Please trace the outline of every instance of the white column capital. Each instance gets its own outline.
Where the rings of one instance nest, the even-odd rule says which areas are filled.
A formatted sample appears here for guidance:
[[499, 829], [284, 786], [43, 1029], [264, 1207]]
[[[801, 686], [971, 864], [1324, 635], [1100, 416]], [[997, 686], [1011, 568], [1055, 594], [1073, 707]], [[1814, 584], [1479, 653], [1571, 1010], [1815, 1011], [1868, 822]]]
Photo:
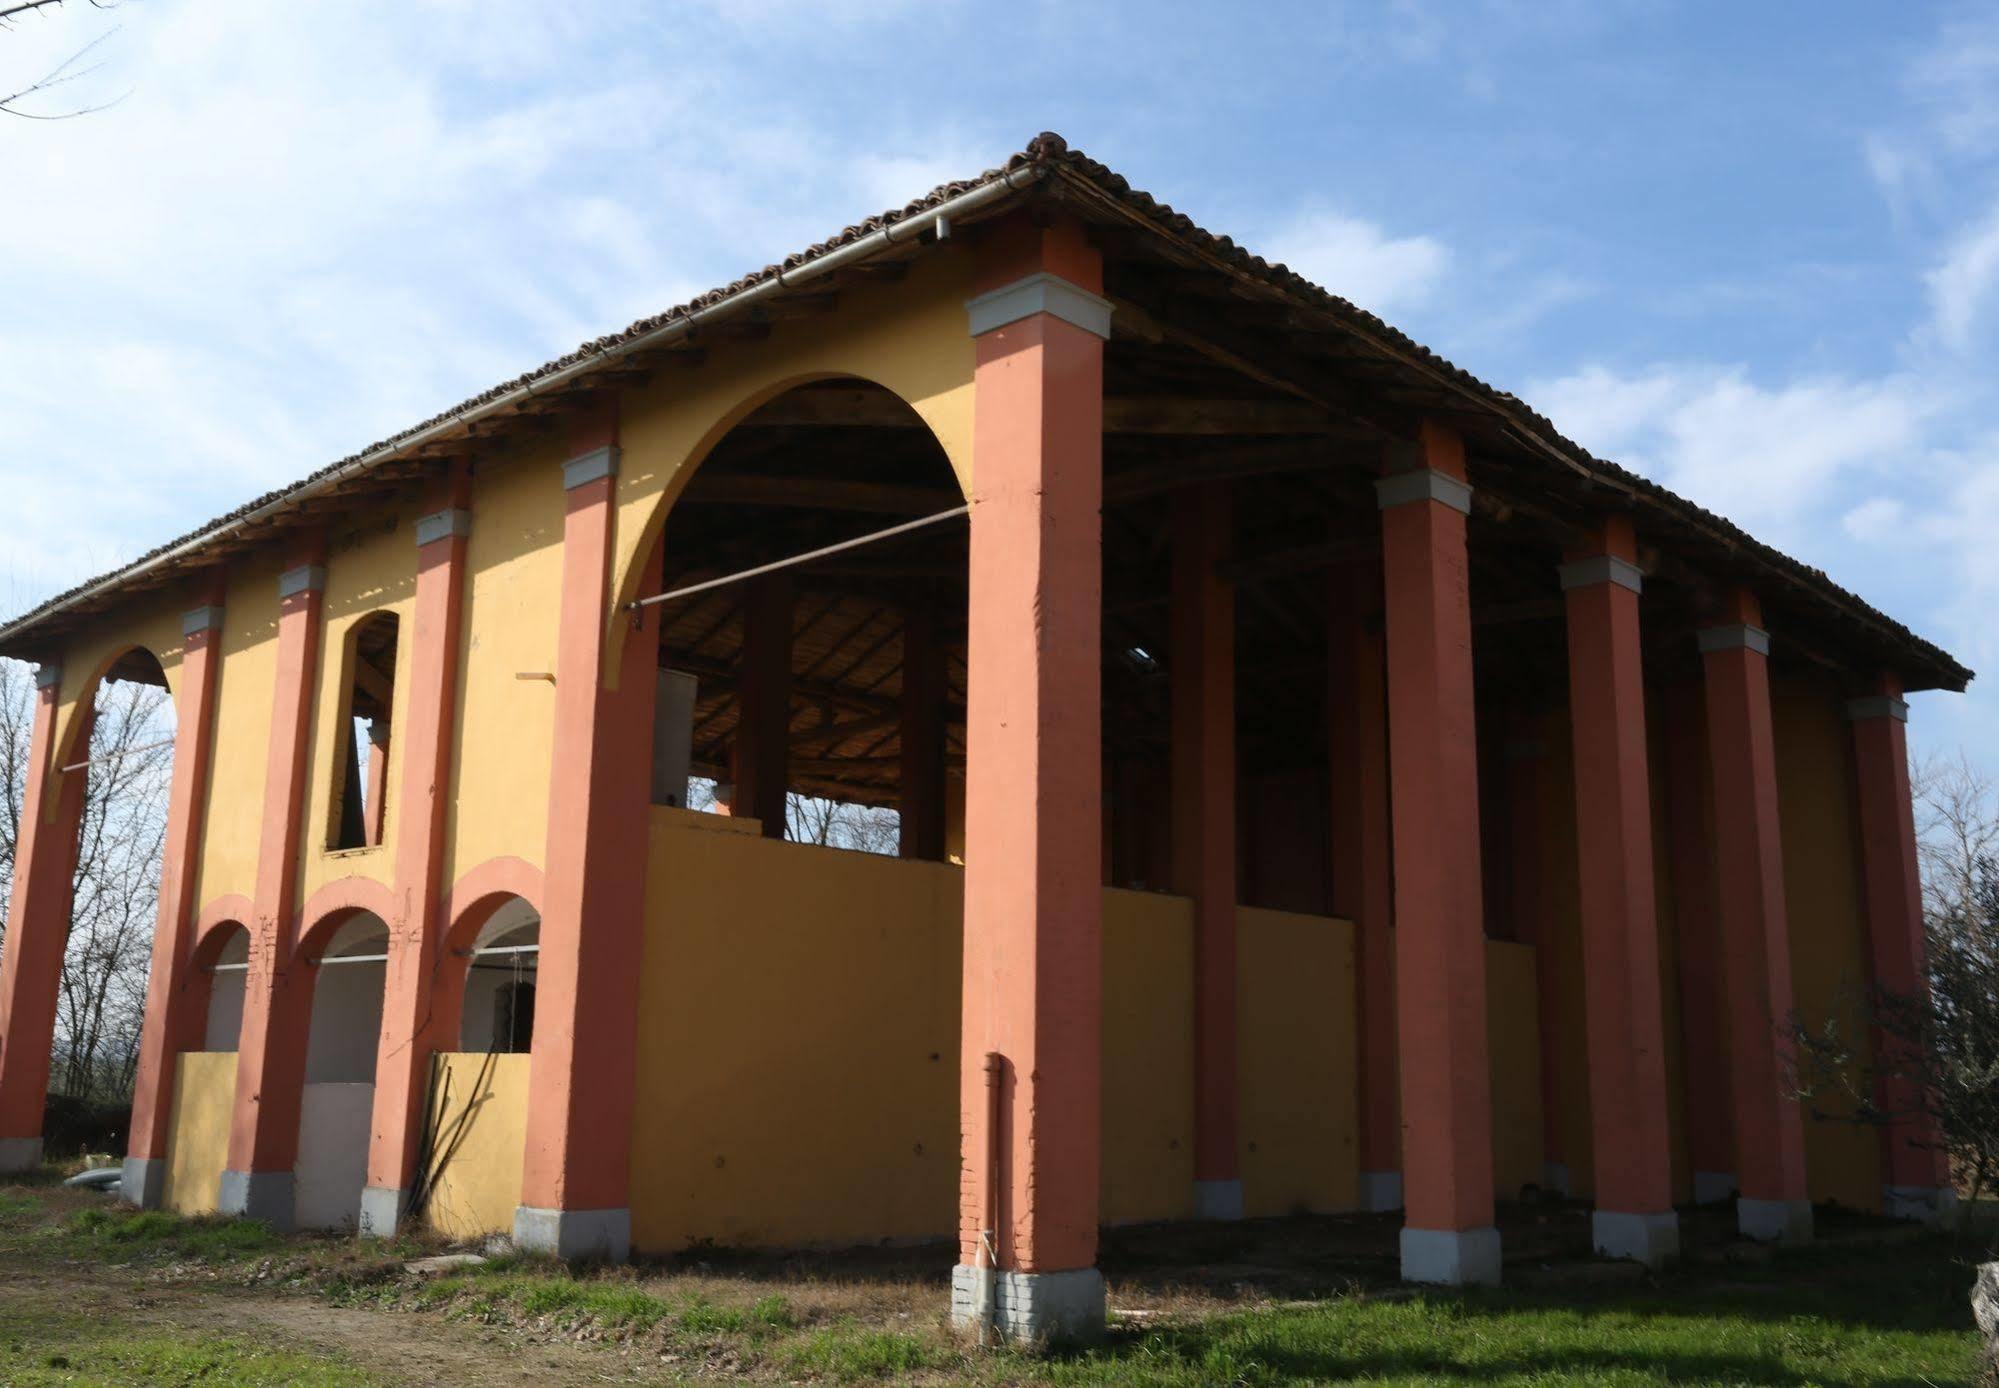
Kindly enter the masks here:
[[469, 534], [471, 522], [471, 511], [461, 508], [449, 508], [427, 514], [417, 520], [414, 527], [416, 544], [419, 548], [440, 540], [465, 536]]
[[190, 637], [197, 634], [220, 629], [224, 614], [222, 607], [215, 605], [207, 605], [189, 610], [183, 614], [182, 631], [184, 637]]
[[1422, 501], [1434, 501], [1466, 515], [1470, 514], [1472, 489], [1468, 483], [1435, 469], [1421, 468], [1382, 477], [1375, 483], [1379, 510]]
[[1101, 338], [1108, 338], [1113, 307], [1110, 301], [1054, 274], [1041, 271], [966, 301], [970, 335], [976, 337], [1043, 311]]
[[1905, 700], [1896, 696], [1883, 694], [1852, 699], [1846, 703], [1846, 717], [1850, 722], [1885, 717], [1907, 724], [1909, 717], [1909, 706]]
[[320, 565], [302, 565], [286, 570], [280, 574], [278, 582], [278, 597], [282, 600], [304, 592], [316, 592], [324, 589], [326, 578], [326, 569]]
[[620, 449], [615, 445], [604, 445], [565, 461], [562, 465], [564, 489], [571, 490], [600, 479], [613, 476], [617, 473], [620, 459]]
[[1563, 591], [1606, 583], [1614, 583], [1636, 593], [1642, 593], [1643, 575], [1638, 566], [1617, 556], [1602, 553], [1562, 564], [1558, 570]]
[[1770, 637], [1767, 631], [1759, 627], [1742, 623], [1706, 628], [1699, 631], [1697, 638], [1699, 651], [1703, 654], [1742, 648], [1767, 657], [1770, 652]]

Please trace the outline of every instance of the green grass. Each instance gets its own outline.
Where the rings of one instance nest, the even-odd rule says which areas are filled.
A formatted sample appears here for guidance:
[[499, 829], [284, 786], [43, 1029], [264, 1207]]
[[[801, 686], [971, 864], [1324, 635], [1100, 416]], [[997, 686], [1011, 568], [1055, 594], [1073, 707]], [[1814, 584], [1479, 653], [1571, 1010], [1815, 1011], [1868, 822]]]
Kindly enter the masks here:
[[49, 1236], [72, 1256], [129, 1257], [146, 1252], [207, 1261], [224, 1261], [274, 1251], [284, 1246], [282, 1238], [261, 1221], [186, 1218], [159, 1211], [136, 1211], [110, 1207], [77, 1210]]
[[327, 1385], [331, 1388], [368, 1388], [379, 1380], [322, 1352], [308, 1354], [228, 1336], [178, 1329], [134, 1328], [111, 1316], [86, 1316], [65, 1312], [54, 1304], [55, 1296], [30, 1294], [10, 1297], [8, 1306], [0, 1312], [0, 1383], [21, 1388], [41, 1388], [45, 1385], [199, 1384], [219, 1388], [301, 1384]]

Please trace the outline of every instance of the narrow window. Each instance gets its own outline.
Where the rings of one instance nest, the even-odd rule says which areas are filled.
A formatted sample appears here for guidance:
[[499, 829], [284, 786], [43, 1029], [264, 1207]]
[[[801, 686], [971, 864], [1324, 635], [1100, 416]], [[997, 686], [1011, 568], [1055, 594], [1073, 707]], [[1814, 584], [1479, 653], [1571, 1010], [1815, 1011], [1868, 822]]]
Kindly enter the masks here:
[[329, 847], [336, 850], [372, 847], [381, 844], [386, 810], [387, 768], [393, 728], [393, 697], [400, 619], [392, 612], [377, 612], [357, 625], [349, 639], [346, 655], [346, 683], [339, 750], [340, 774], [334, 781]]

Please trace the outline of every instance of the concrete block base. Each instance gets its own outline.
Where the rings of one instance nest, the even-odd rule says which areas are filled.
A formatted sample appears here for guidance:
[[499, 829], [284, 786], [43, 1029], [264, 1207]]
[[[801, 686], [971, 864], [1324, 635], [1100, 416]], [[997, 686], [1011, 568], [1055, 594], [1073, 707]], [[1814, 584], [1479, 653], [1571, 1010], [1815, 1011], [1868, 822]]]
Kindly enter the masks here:
[[1242, 1183], [1239, 1179], [1198, 1181], [1194, 1182], [1193, 1197], [1194, 1215], [1196, 1219], [1214, 1221], [1234, 1221], [1242, 1219], [1244, 1213]]
[[1712, 1205], [1725, 1203], [1735, 1197], [1737, 1184], [1733, 1173], [1724, 1171], [1696, 1171], [1693, 1175], [1693, 1186], [1694, 1200], [1697, 1205]]
[[223, 1215], [262, 1220], [278, 1231], [290, 1231], [295, 1221], [295, 1198], [294, 1177], [291, 1171], [250, 1172], [225, 1170], [221, 1177], [218, 1196], [218, 1210]]
[[1611, 1258], [1633, 1260], [1655, 1269], [1678, 1257], [1680, 1249], [1678, 1216], [1675, 1212], [1637, 1213], [1597, 1210], [1592, 1217], [1593, 1247], [1598, 1254]]
[[163, 1203], [166, 1166], [165, 1159], [132, 1157], [128, 1156], [123, 1163], [120, 1184], [120, 1198], [127, 1203], [143, 1209], [158, 1209]]
[[1359, 1178], [1361, 1209], [1372, 1212], [1386, 1212], [1402, 1209], [1403, 1203], [1402, 1174], [1396, 1171], [1362, 1171]]
[[1772, 1200], [1740, 1197], [1737, 1203], [1739, 1232], [1752, 1240], [1790, 1245], [1811, 1243], [1813, 1235], [1813, 1215], [1809, 1200]]
[[1947, 1188], [1908, 1186], [1885, 1186], [1884, 1191], [1884, 1213], [1893, 1218], [1925, 1223], [1934, 1223], [1946, 1220], [1956, 1211], [1957, 1193]]
[[0, 1139], [0, 1174], [24, 1173], [38, 1169], [42, 1165], [43, 1143], [41, 1137]]
[[1499, 1284], [1501, 1277], [1501, 1238], [1496, 1228], [1489, 1227], [1467, 1230], [1431, 1230], [1406, 1227], [1401, 1232], [1401, 1276], [1404, 1281], [1450, 1286]]
[[521, 1206], [517, 1209], [514, 1224], [513, 1242], [520, 1251], [551, 1254], [566, 1261], [580, 1260], [627, 1261], [630, 1253], [630, 1209], [560, 1210]]
[[370, 1186], [363, 1189], [359, 1208], [358, 1229], [363, 1236], [382, 1238], [392, 1238], [400, 1228], [408, 1207], [410, 1191], [403, 1188], [383, 1188]]
[[1567, 1199], [1571, 1194], [1571, 1181], [1569, 1169], [1566, 1163], [1553, 1161], [1543, 1163], [1542, 1189], [1556, 1193]]
[[978, 1268], [962, 1264], [953, 1269], [951, 1315], [953, 1326], [964, 1331], [977, 1328], [991, 1309], [995, 1331], [1004, 1339], [1025, 1344], [1099, 1340], [1106, 1329], [1106, 1300], [1104, 1279], [1096, 1269], [1028, 1273]]

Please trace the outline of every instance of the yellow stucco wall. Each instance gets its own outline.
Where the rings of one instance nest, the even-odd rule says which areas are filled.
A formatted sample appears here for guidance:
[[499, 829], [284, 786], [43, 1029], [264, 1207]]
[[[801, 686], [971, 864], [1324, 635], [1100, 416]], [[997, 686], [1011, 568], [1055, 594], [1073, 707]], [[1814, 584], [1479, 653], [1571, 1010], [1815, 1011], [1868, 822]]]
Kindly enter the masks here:
[[433, 1173], [423, 1214], [428, 1226], [455, 1240], [511, 1231], [521, 1192], [530, 1056], [523, 1054], [447, 1053], [434, 1057], [431, 1077], [429, 1123], [435, 1147], [427, 1157]]
[[233, 567], [226, 592], [207, 809], [203, 817], [197, 876], [197, 903], [205, 903], [228, 894], [253, 894], [262, 821], [276, 663], [279, 559], [272, 556]]
[[[1834, 1015], [1864, 1055], [1869, 1040], [1856, 1006], [1868, 980], [1851, 778], [1850, 737], [1840, 690], [1826, 682], [1793, 676], [1774, 680], [1772, 689], [1785, 872], [1785, 898], [1790, 935], [1795, 1005], [1802, 1021], [1814, 1027]], [[1808, 1182], [1812, 1198], [1872, 1211], [1881, 1208], [1880, 1140], [1877, 1130], [1831, 1119], [1814, 1120], [1808, 1112], [1805, 1123]]]
[[1238, 909], [1238, 1019], [1241, 1168], [1245, 1214], [1256, 1216], [1352, 1209], [1357, 1198], [1357, 1062], [1354, 1024], [1355, 942], [1350, 923], [1323, 917], [1244, 907]]
[[165, 1207], [187, 1216], [216, 1212], [221, 1176], [225, 1168], [238, 1056], [234, 1051], [183, 1052], [177, 1059], [172, 1123], [169, 1137], [164, 1197]]
[[1540, 1054], [1535, 948], [1529, 945], [1489, 939], [1486, 944], [1488, 1017], [1487, 1026], [1491, 1073], [1492, 1145], [1496, 1193], [1500, 1199], [1513, 1199], [1523, 1186], [1543, 1180], [1542, 1109], [1539, 1072]]
[[1193, 1047], [1192, 1016], [1194, 985], [1192, 903], [1185, 897], [1115, 889], [1104, 892], [1101, 1218], [1108, 1224], [1188, 1217], [1192, 1213], [1193, 1153]]

